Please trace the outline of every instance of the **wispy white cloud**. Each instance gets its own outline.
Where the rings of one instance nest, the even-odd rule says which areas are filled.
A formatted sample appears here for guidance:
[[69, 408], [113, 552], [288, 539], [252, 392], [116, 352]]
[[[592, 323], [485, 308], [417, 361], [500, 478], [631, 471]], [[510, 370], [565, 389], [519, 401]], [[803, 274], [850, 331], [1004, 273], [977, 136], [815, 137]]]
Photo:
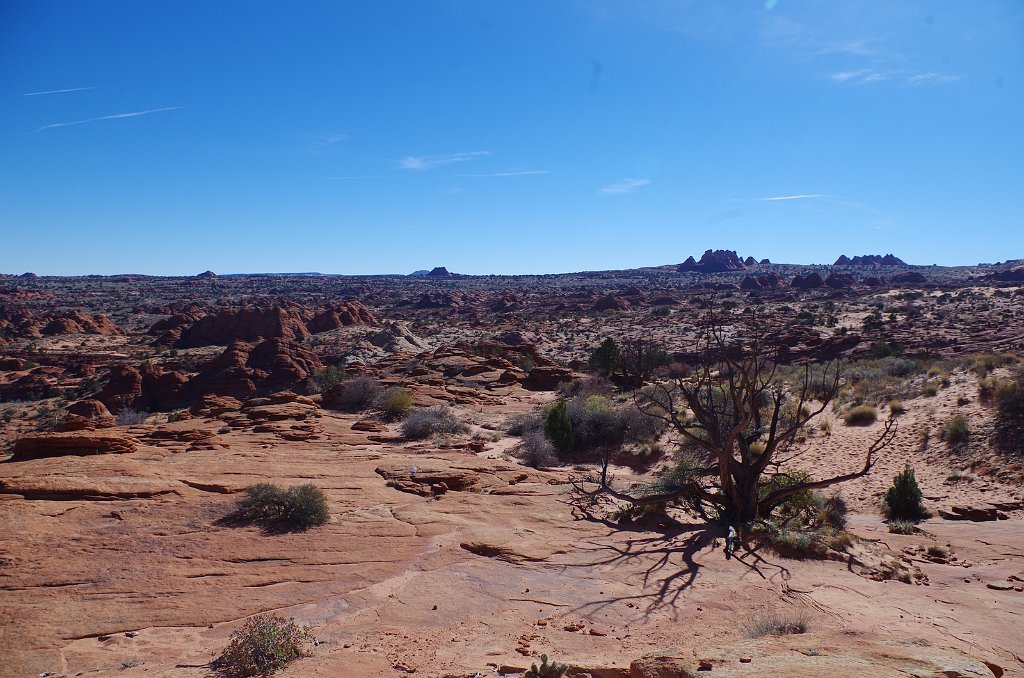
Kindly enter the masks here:
[[525, 170], [523, 171], [511, 171], [480, 174], [470, 174], [458, 175], [462, 177], [473, 177], [477, 178], [484, 177], [508, 177], [534, 175], [540, 175], [549, 174], [552, 172], [545, 170]]
[[911, 85], [919, 86], [926, 85], [941, 85], [956, 81], [960, 79], [959, 75], [934, 72], [927, 72], [910, 76], [906, 80], [906, 84]]
[[99, 121], [131, 118], [156, 113], [177, 110], [183, 108], [179, 106], [162, 108], [108, 115], [74, 121], [48, 124], [38, 128], [33, 132], [38, 132], [47, 129], [79, 125]]
[[96, 89], [98, 88], [94, 86], [82, 87], [61, 89], [26, 93], [22, 96], [36, 96], [53, 94], [86, 91]]
[[427, 156], [408, 156], [396, 162], [401, 169], [421, 171], [466, 161], [482, 158], [490, 155], [490, 151], [475, 151], [473, 152], [466, 152], [443, 155]]
[[626, 178], [611, 184], [600, 189], [599, 193], [606, 194], [623, 194], [630, 193], [642, 187], [649, 185], [651, 181], [647, 179]]
[[785, 201], [822, 198], [826, 196], [819, 194], [796, 194], [798, 195], [775, 196], [759, 198], [755, 199], [758, 201]]
[[833, 73], [828, 77], [836, 83], [870, 84], [887, 81], [892, 81], [913, 86], [936, 86], [954, 82], [960, 79], [959, 75], [935, 72], [922, 72], [903, 70], [865, 69], [856, 69]]

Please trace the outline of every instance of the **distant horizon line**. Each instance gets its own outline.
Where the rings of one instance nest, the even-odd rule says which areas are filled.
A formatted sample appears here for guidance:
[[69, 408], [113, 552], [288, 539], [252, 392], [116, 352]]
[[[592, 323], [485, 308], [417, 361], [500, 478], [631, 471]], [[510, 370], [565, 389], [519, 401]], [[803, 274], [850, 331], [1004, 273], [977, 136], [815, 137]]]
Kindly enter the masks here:
[[[127, 277], [170, 278], [197, 278], [206, 273], [213, 273], [215, 277], [244, 277], [248, 276], [287, 277], [395, 277], [442, 278], [447, 276], [430, 276], [426, 274], [432, 269], [418, 269], [409, 273], [391, 272], [367, 273], [326, 273], [313, 271], [301, 272], [241, 272], [219, 273], [209, 270], [195, 274], [155, 274], [138, 272], [59, 274], [27, 272], [19, 274], [7, 273], [0, 273], [0, 280], [28, 279], [32, 277], [59, 278], [104, 278]], [[536, 273], [462, 273], [449, 271], [449, 276], [470, 277], [514, 277], [574, 275], [626, 271], [642, 271], [677, 267], [679, 263], [666, 264], [631, 268], [616, 268]], [[992, 262], [981, 262], [973, 264], [956, 264], [952, 265], [903, 263], [904, 266], [914, 268], [974, 268], [1004, 265], [1014, 262], [1023, 262], [1024, 258]], [[833, 263], [819, 263], [771, 262], [765, 266], [805, 266], [874, 269], [882, 269], [893, 268], [899, 266], [867, 265], [837, 265]], [[739, 273], [759, 267], [762, 264], [755, 264], [741, 269], [716, 273]]]

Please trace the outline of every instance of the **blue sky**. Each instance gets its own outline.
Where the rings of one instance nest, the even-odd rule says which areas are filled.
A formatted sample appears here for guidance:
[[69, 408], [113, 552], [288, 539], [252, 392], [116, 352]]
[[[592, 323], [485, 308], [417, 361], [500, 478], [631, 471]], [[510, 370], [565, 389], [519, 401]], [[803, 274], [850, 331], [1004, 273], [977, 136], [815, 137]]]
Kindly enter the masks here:
[[585, 1], [448, 2], [68, 1], [4, 0], [0, 19], [0, 271], [48, 274], [309, 271], [358, 274], [411, 271], [440, 265], [465, 273], [531, 273], [626, 268], [678, 262], [709, 247], [782, 262], [829, 263], [840, 254], [894, 253], [913, 263], [966, 264], [1024, 257], [1024, 3], [1017, 2]]

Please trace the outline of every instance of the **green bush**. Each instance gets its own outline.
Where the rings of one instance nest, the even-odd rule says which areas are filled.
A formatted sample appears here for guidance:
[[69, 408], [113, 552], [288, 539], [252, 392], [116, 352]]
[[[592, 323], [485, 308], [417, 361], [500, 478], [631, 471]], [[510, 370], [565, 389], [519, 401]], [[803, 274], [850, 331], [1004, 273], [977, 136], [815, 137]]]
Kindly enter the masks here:
[[407, 389], [399, 387], [393, 387], [384, 392], [377, 401], [376, 405], [381, 410], [384, 417], [389, 420], [394, 420], [403, 418], [412, 410], [413, 404], [413, 396]]
[[245, 521], [260, 522], [286, 530], [302, 531], [314, 526], [325, 524], [330, 518], [328, 503], [322, 491], [311, 483], [294, 486], [284, 489], [269, 483], [260, 483], [245, 488], [246, 496], [240, 501], [233, 517]]
[[560, 454], [567, 455], [572, 451], [573, 443], [573, 432], [572, 423], [569, 417], [567, 402], [563, 400], [558, 400], [549, 408], [544, 426], [545, 434]]
[[956, 415], [942, 426], [940, 437], [944, 440], [952, 445], [960, 445], [966, 443], [970, 436], [970, 427], [968, 418], [964, 415]]
[[622, 364], [620, 349], [614, 340], [610, 338], [606, 338], [599, 347], [594, 350], [591, 355], [588, 362], [588, 366], [591, 371], [596, 372], [604, 376], [608, 376], [621, 370]]
[[891, 519], [915, 521], [923, 519], [929, 515], [922, 502], [923, 495], [917, 482], [913, 468], [909, 465], [894, 477], [893, 484], [886, 493], [884, 501], [887, 515]]
[[244, 625], [233, 633], [227, 647], [213, 663], [215, 671], [226, 678], [243, 678], [269, 676], [292, 661], [304, 656], [303, 645], [313, 639], [307, 627], [301, 627], [277, 614], [262, 614], [247, 620]]
[[343, 367], [334, 365], [330, 365], [313, 373], [309, 380], [309, 391], [313, 393], [322, 393], [327, 392], [341, 383], [347, 378], [347, 373]]
[[877, 412], [875, 407], [867, 405], [861, 405], [849, 409], [843, 416], [844, 421], [847, 426], [865, 426], [873, 424], [877, 419]]

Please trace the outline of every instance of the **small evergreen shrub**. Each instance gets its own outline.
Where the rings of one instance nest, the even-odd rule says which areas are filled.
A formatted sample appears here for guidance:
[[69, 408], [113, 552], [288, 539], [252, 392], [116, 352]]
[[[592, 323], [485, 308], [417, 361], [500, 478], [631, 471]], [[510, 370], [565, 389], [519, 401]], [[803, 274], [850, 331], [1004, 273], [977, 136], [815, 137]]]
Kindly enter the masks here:
[[970, 427], [968, 418], [964, 415], [956, 415], [944, 424], [941, 430], [940, 438], [952, 445], [961, 445], [967, 442], [970, 436]]
[[468, 426], [459, 420], [451, 409], [445, 405], [416, 410], [406, 417], [401, 424], [402, 435], [406, 438], [412, 440], [421, 440], [436, 434], [446, 434], [453, 435], [468, 432]]
[[322, 491], [311, 483], [294, 486], [284, 489], [269, 483], [259, 483], [245, 488], [246, 496], [240, 501], [233, 517], [242, 521], [259, 522], [288, 530], [299, 531], [327, 523], [330, 517], [328, 503]]
[[393, 387], [384, 392], [377, 401], [377, 405], [386, 419], [391, 420], [401, 419], [407, 415], [412, 409], [413, 405], [413, 396], [407, 389], [399, 387]]
[[622, 360], [620, 350], [615, 341], [609, 337], [604, 340], [599, 347], [594, 350], [591, 355], [588, 362], [588, 366], [590, 370], [604, 376], [608, 376], [621, 370], [622, 366]]
[[891, 519], [917, 521], [925, 518], [929, 515], [922, 502], [923, 495], [917, 482], [913, 468], [909, 465], [894, 477], [893, 484], [886, 493], [884, 501], [887, 515]]
[[867, 405], [861, 405], [849, 409], [843, 416], [846, 426], [865, 426], [873, 424], [877, 419], [877, 412], [875, 407]]
[[304, 656], [303, 646], [313, 639], [307, 627], [301, 627], [277, 614], [262, 614], [247, 620], [244, 625], [233, 633], [227, 647], [213, 663], [213, 667], [218, 674], [227, 678], [268, 677], [292, 661]]
[[559, 454], [566, 455], [571, 452], [573, 445], [573, 432], [572, 423], [569, 416], [566, 400], [558, 400], [549, 408], [544, 426], [544, 432]]

